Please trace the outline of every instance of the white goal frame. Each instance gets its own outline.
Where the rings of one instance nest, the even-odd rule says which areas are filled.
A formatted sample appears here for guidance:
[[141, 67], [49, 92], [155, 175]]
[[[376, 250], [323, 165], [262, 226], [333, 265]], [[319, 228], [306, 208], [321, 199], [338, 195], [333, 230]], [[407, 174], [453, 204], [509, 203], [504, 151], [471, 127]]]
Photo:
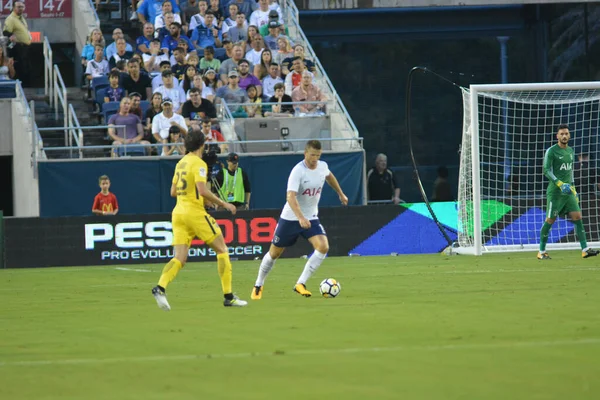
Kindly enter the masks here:
[[[459, 180], [472, 179], [473, 229], [473, 246], [467, 247], [456, 247], [451, 250], [455, 253], [481, 256], [483, 253], [501, 252], [536, 251], [540, 248], [538, 244], [511, 245], [493, 246], [488, 247], [483, 244], [483, 237], [481, 215], [481, 204], [480, 143], [479, 118], [479, 97], [482, 92], [505, 92], [557, 90], [600, 90], [600, 82], [552, 82], [548, 83], [497, 84], [469, 85], [470, 99], [470, 114], [465, 113], [464, 117], [463, 134], [468, 120], [470, 117], [471, 147], [471, 176], [464, 176], [460, 173]], [[550, 243], [546, 246], [548, 250], [572, 250], [580, 248], [578, 243]], [[587, 242], [590, 247], [600, 247], [600, 242]], [[459, 181], [459, 191], [462, 186]], [[459, 226], [461, 225], [459, 211]]]

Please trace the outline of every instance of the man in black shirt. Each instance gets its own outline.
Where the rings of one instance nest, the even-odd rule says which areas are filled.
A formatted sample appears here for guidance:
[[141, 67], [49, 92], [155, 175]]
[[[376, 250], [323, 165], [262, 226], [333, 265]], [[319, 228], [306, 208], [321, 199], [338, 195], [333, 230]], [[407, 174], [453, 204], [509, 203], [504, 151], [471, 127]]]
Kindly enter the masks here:
[[376, 156], [375, 167], [368, 171], [367, 177], [368, 183], [368, 201], [387, 201], [392, 202], [396, 205], [401, 202], [400, 195], [400, 189], [396, 177], [391, 170], [387, 169], [387, 156], [381, 153]]
[[141, 97], [141, 100], [148, 100], [151, 96], [151, 88], [152, 84], [150, 78], [145, 74], [141, 74], [140, 69], [140, 62], [136, 59], [132, 59], [127, 63], [128, 74], [123, 77], [122, 86], [128, 94], [135, 93], [139, 93]]
[[173, 54], [176, 64], [171, 67], [172, 71], [175, 76], [180, 82], [184, 80], [185, 76], [185, 72], [188, 66], [185, 62], [187, 62], [185, 58], [186, 54], [185, 50], [181, 47], [177, 47], [173, 52]]
[[[430, 201], [444, 202], [453, 201], [452, 189], [450, 183], [448, 182], [449, 170], [444, 166], [440, 166], [437, 171], [438, 176], [434, 182], [434, 187], [433, 194]], [[518, 176], [514, 176], [514, 177], [511, 183], [511, 192], [513, 195], [517, 195], [518, 189]]]
[[214, 123], [218, 121], [214, 105], [209, 100], [201, 98], [201, 90], [198, 88], [192, 88], [190, 91], [190, 99], [183, 104], [182, 111], [182, 115], [185, 119], [186, 125], [190, 127], [193, 125], [199, 126], [203, 119], [209, 119]]
[[268, 99], [268, 103], [278, 103], [271, 105], [271, 111], [264, 112], [266, 117], [274, 117], [293, 116], [294, 112], [294, 106], [291, 104], [281, 104], [284, 103], [293, 103], [292, 97], [284, 93], [285, 87], [284, 83], [278, 82], [274, 87], [274, 95]]
[[115, 41], [117, 50], [115, 54], [110, 57], [109, 62], [109, 66], [111, 70], [117, 68], [117, 64], [120, 60], [126, 62], [132, 58], [134, 54], [132, 51], [127, 51], [127, 43], [124, 38], [120, 38]]

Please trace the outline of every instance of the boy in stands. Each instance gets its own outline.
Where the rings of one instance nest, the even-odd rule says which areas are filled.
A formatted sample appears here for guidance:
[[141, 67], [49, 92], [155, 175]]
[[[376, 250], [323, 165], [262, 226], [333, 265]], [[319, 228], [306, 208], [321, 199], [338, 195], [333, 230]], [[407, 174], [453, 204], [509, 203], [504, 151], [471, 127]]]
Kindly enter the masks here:
[[107, 175], [103, 175], [99, 177], [99, 185], [102, 191], [96, 195], [94, 201], [92, 209], [93, 214], [98, 215], [116, 215], [119, 210], [117, 199], [115, 195], [109, 191], [110, 187], [110, 180]]

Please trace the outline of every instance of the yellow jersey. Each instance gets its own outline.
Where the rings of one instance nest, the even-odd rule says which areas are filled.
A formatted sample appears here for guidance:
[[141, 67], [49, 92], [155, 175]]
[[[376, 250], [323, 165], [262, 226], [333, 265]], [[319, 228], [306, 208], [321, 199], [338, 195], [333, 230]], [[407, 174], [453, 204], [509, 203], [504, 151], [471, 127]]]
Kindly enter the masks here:
[[189, 213], [202, 214], [207, 214], [204, 204], [204, 199], [198, 192], [196, 182], [207, 182], [208, 168], [206, 163], [199, 157], [192, 153], [188, 153], [177, 163], [173, 178], [172, 183], [176, 185], [177, 197], [177, 203], [172, 213], [183, 214]]

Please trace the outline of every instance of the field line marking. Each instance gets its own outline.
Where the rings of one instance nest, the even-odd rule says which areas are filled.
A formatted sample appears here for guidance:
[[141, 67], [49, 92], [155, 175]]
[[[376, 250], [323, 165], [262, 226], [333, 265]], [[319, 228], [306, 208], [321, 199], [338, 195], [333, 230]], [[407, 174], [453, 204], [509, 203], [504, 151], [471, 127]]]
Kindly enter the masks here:
[[147, 269], [140, 269], [121, 267], [116, 267], [115, 270], [127, 271], [136, 272], [154, 272], [154, 271]]
[[[407, 276], [430, 275], [452, 275], [475, 274], [498, 274], [521, 273], [536, 273], [559, 272], [586, 271], [600, 271], [600, 267], [586, 267], [566, 266], [568, 267], [557, 269], [516, 269], [512, 270], [508, 269], [484, 270], [466, 270], [444, 271], [412, 271], [400, 272], [392, 274], [382, 275], [373, 275], [366, 278], [377, 278], [395, 276]], [[142, 283], [103, 284], [91, 285], [85, 287], [122, 287], [143, 285], [149, 282]], [[28, 290], [37, 291], [35, 290], [44, 289], [42, 286], [33, 288], [12, 288], [8, 287], [0, 288], [0, 292], [10, 292]], [[199, 268], [180, 271], [184, 273], [200, 272]], [[141, 272], [150, 272], [157, 273], [161, 271], [157, 270], [138, 270]]]
[[[128, 287], [144, 285], [148, 285], [152, 286], [153, 283], [149, 281], [145, 282], [139, 283], [128, 283], [106, 284], [101, 284], [81, 286], [81, 285], [77, 286], [78, 288], [87, 287], [91, 288], [112, 287]], [[28, 291], [47, 290], [47, 286], [37, 286], [39, 287], [16, 288], [0, 288], [0, 292], [19, 292]]]
[[519, 273], [536, 273], [559, 272], [586, 271], [600, 271], [600, 267], [565, 267], [567, 268], [553, 269], [502, 269], [504, 268], [489, 270], [487, 269], [471, 270], [435, 271], [408, 271], [404, 272], [400, 271], [396, 273], [384, 275], [371, 275], [366, 278], [380, 278], [386, 276], [401, 276], [424, 275], [451, 275], [474, 274], [496, 274]]
[[0, 361], [0, 367], [37, 366], [78, 365], [90, 365], [116, 363], [171, 361], [200, 360], [261, 357], [319, 355], [366, 353], [385, 353], [411, 351], [435, 351], [458, 350], [497, 349], [549, 347], [587, 345], [595, 345], [600, 344], [600, 338], [581, 339], [550, 341], [534, 341], [476, 344], [457, 344], [435, 345], [380, 347], [358, 348], [289, 350], [287, 351], [276, 350], [272, 352], [252, 352], [209, 354], [197, 354], [162, 356], [146, 356], [111, 358], [94, 358], [51, 360], [11, 361]]
[[129, 287], [143, 285], [147, 285], [152, 286], [152, 282], [146, 281], [148, 282], [138, 283], [132, 283], [112, 284], [103, 284], [89, 285], [88, 287], [96, 288], [105, 287]]

